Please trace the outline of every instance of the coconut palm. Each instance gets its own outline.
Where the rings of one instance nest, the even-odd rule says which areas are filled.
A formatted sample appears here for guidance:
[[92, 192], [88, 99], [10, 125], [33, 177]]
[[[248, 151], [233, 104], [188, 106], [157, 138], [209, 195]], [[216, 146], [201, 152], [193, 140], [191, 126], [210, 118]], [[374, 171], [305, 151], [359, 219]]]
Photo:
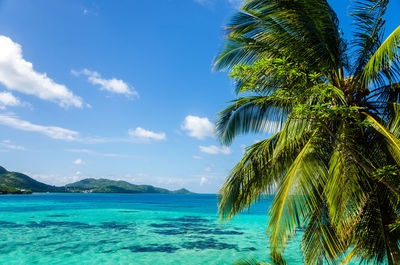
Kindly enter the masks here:
[[220, 198], [219, 207], [221, 218], [227, 220], [239, 213], [264, 196], [271, 194], [275, 195], [270, 209], [268, 231], [272, 260], [277, 264], [285, 264], [283, 253], [287, 243], [302, 227], [302, 247], [305, 264], [334, 264], [341, 261], [345, 263], [356, 257], [359, 262], [370, 262], [374, 264], [400, 264], [400, 219], [399, 215], [400, 189], [400, 99], [399, 66], [400, 26], [384, 40], [384, 16], [389, 0], [376, 0], [354, 1], [352, 11], [356, 29], [352, 40], [348, 43], [344, 40], [336, 14], [326, 0], [247, 0], [232, 18], [226, 29], [227, 33], [225, 44], [215, 60], [216, 70], [230, 70], [230, 77], [235, 79], [235, 88], [239, 97], [220, 113], [217, 123], [217, 132], [222, 144], [230, 144], [237, 135], [251, 132], [260, 133], [275, 133], [271, 137], [248, 147], [242, 159], [231, 171], [219, 193]]

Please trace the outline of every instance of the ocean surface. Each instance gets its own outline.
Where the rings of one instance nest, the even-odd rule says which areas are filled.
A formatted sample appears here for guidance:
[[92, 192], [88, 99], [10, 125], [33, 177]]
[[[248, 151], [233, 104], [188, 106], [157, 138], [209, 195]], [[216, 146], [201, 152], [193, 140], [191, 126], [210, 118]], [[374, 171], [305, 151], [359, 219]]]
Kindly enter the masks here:
[[[249, 211], [234, 218], [228, 223], [219, 224], [216, 195], [131, 194], [35, 194], [31, 195], [10, 195], [0, 196], [0, 264], [132, 264], [229, 264], [242, 258], [253, 257], [263, 261], [269, 261], [268, 240], [266, 234], [267, 213], [271, 200], [266, 200], [254, 206]], [[298, 236], [288, 246], [285, 255], [288, 264], [293, 265], [303, 264], [300, 249], [300, 237]]]

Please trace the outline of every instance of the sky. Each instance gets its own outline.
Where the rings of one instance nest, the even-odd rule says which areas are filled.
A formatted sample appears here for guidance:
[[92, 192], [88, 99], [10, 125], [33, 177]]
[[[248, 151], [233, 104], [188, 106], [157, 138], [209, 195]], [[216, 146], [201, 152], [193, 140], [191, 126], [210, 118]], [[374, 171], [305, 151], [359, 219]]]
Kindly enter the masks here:
[[[245, 147], [271, 135], [265, 134], [240, 136], [229, 146], [221, 146], [214, 134], [214, 125], [219, 111], [228, 106], [228, 102], [235, 98], [231, 81], [227, 77], [227, 73], [212, 71], [213, 58], [223, 44], [223, 26], [241, 3], [237, 0], [160, 0], [146, 1], [136, 0], [100, 1], [78, 0], [0, 0], [0, 165], [11, 171], [23, 172], [40, 181], [53, 185], [62, 185], [90, 177], [123, 180], [136, 184], [148, 184], [171, 189], [185, 188], [198, 193], [216, 193], [231, 169], [241, 158]], [[350, 1], [329, 1], [337, 12], [346, 38], [351, 38], [351, 20], [348, 16]], [[396, 11], [400, 10], [400, 0], [391, 0], [387, 14], [387, 34], [400, 24]]]

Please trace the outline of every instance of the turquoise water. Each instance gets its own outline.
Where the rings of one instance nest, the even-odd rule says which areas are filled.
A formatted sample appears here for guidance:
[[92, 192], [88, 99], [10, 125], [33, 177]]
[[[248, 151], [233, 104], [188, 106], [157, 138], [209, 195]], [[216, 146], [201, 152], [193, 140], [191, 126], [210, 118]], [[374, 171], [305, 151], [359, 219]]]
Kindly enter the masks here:
[[[266, 215], [270, 201], [266, 201], [255, 206], [248, 213], [240, 215], [227, 224], [219, 224], [217, 213], [217, 201], [215, 195], [172, 195], [150, 194], [35, 194], [31, 195], [13, 195], [0, 197], [0, 264], [208, 264], [229, 264], [243, 257], [254, 257], [268, 262], [268, 242], [265, 233], [267, 219]], [[289, 246], [285, 256], [290, 265], [302, 264], [299, 240], [297, 237]]]

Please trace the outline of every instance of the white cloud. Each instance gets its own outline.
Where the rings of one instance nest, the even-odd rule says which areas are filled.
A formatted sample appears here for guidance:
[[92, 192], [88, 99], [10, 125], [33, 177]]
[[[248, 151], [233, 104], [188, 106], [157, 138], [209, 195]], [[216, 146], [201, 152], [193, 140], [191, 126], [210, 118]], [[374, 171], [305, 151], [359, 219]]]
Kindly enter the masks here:
[[[158, 133], [151, 131], [138, 127], [135, 129], [131, 129], [128, 131], [129, 137], [118, 138], [96, 137], [81, 137], [79, 132], [55, 126], [47, 126], [35, 124], [28, 121], [23, 120], [12, 114], [4, 113], [0, 113], [0, 124], [16, 129], [20, 130], [40, 133], [54, 139], [69, 141], [80, 142], [88, 144], [93, 144], [117, 142], [135, 143], [139, 143], [148, 142], [152, 140], [159, 141], [166, 139], [166, 134], [163, 132]], [[96, 153], [86, 149], [75, 149], [83, 151], [82, 153], [94, 154]], [[100, 154], [106, 156], [120, 156], [113, 154]]]
[[195, 155], [193, 155], [192, 158], [198, 160], [202, 160], [203, 158], [203, 157]]
[[45, 126], [34, 124], [28, 121], [21, 120], [14, 116], [9, 115], [5, 114], [0, 114], [0, 124], [1, 124], [17, 129], [25, 131], [37, 132], [45, 135], [51, 138], [56, 139], [70, 141], [76, 141], [79, 134], [78, 132], [59, 127], [53, 126]]
[[72, 162], [77, 165], [82, 165], [86, 163], [80, 158], [77, 159]]
[[166, 134], [164, 132], [158, 133], [152, 131], [146, 130], [140, 127], [135, 128], [137, 129], [131, 129], [128, 131], [129, 135], [133, 141], [146, 142], [151, 141], [149, 140], [154, 140], [158, 141], [167, 139], [166, 138]]
[[8, 92], [0, 92], [0, 109], [5, 109], [5, 107], [10, 106], [16, 106], [21, 105], [21, 103], [19, 99], [15, 97], [12, 93]]
[[82, 100], [80, 97], [76, 96], [65, 86], [55, 82], [44, 73], [39, 73], [34, 70], [32, 63], [27, 61], [23, 58], [22, 49], [19, 44], [14, 42], [6, 36], [0, 35], [0, 81], [7, 89], [16, 91], [27, 94], [36, 96], [42, 99], [58, 103], [61, 107], [67, 107], [71, 106], [78, 107], [82, 107]]
[[181, 126], [181, 129], [184, 130], [188, 131], [188, 135], [195, 138], [199, 139], [203, 139], [206, 137], [213, 137], [214, 135], [214, 125], [210, 122], [208, 118], [205, 117], [203, 118], [196, 116], [188, 115]]
[[72, 183], [84, 178], [86, 177], [82, 176], [80, 172], [76, 172], [73, 174], [64, 175], [56, 174], [36, 174], [28, 172], [22, 172], [25, 174], [29, 176], [38, 181], [43, 182], [50, 185], [62, 186], [63, 185]]
[[205, 177], [201, 177], [200, 184], [200, 186], [202, 186], [210, 181]]
[[227, 155], [231, 154], [231, 151], [229, 147], [225, 146], [220, 147], [213, 145], [209, 145], [211, 146], [199, 146], [200, 151], [204, 153], [211, 154], [223, 154]]
[[26, 150], [26, 148], [22, 146], [12, 144], [10, 140], [4, 140], [0, 142], [0, 146], [1, 146], [8, 149], [17, 150], [21, 151]]
[[77, 76], [81, 74], [88, 76], [88, 80], [91, 84], [96, 85], [100, 85], [100, 89], [103, 90], [114, 93], [127, 95], [128, 96], [139, 97], [138, 93], [135, 89], [130, 87], [127, 83], [120, 79], [113, 78], [109, 79], [102, 78], [100, 74], [99, 73], [95, 71], [91, 71], [87, 69], [83, 69], [80, 73], [74, 70], [71, 70], [71, 73]]

